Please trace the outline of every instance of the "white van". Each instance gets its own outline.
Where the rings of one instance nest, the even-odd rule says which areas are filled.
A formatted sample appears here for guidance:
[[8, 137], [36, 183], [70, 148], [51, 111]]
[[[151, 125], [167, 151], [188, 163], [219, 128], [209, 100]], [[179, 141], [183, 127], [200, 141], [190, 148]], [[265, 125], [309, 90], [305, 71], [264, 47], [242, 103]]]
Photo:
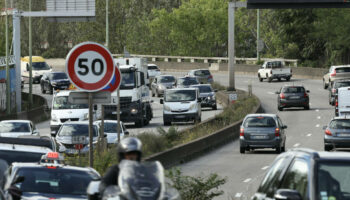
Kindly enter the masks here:
[[[44, 58], [40, 56], [32, 56], [32, 77], [33, 83], [39, 83], [41, 78], [44, 73], [52, 71], [52, 68], [46, 63]], [[21, 58], [21, 71], [22, 77], [23, 77], [28, 80], [29, 78], [29, 56], [28, 56]]]
[[338, 95], [336, 96], [335, 111], [335, 115], [338, 116], [343, 116], [350, 115], [350, 87], [341, 87], [343, 88], [338, 88]]
[[199, 95], [199, 90], [196, 88], [177, 88], [175, 89], [169, 89], [165, 90], [164, 97], [164, 101], [162, 98], [160, 101], [161, 104], [163, 104], [163, 119], [164, 125], [171, 125], [171, 122], [183, 122], [194, 121], [194, 123], [201, 121], [201, 101]]
[[[81, 121], [88, 120], [88, 112], [89, 114], [88, 104], [72, 104], [68, 102], [68, 98], [71, 91], [67, 90], [63, 91], [61, 91], [55, 94], [54, 94], [52, 102], [51, 113], [51, 119], [50, 123], [51, 135], [55, 136], [60, 127], [64, 122], [69, 121]], [[94, 120], [96, 120], [97, 116], [95, 112], [94, 115]]]

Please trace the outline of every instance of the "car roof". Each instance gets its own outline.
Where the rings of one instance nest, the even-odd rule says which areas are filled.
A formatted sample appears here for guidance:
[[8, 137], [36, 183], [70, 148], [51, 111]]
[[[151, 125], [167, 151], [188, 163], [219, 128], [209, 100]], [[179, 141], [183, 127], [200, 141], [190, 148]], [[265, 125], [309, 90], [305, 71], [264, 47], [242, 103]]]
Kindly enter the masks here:
[[336, 68], [345, 67], [350, 67], [350, 65], [334, 65], [330, 67]]
[[255, 114], [249, 114], [245, 116], [248, 117], [277, 117], [277, 114], [270, 114], [260, 113], [262, 114], [258, 113], [253, 113]]
[[201, 71], [199, 70], [211, 71], [208, 69], [195, 69], [191, 71]]
[[155, 64], [152, 63], [148, 64], [146, 65], [148, 66], [154, 66], [159, 67]]
[[29, 123], [32, 121], [28, 120], [4, 120], [0, 121], [1, 122], [5, 122], [9, 123], [12, 122], [25, 123]]
[[288, 87], [288, 88], [293, 87], [301, 87], [306, 88], [302, 85], [285, 85], [281, 87], [283, 88]]
[[54, 150], [53, 141], [51, 138], [47, 137], [42, 137], [36, 138], [30, 137], [20, 137], [16, 138], [6, 137], [0, 137], [0, 146], [4, 144], [19, 145], [24, 145], [29, 147], [32, 146], [47, 147]]
[[185, 76], [183, 77], [178, 77], [178, 79], [198, 79], [195, 77]]
[[[44, 168], [48, 167], [46, 166], [51, 164], [48, 164], [42, 163], [44, 164], [39, 163], [25, 163], [15, 162], [11, 165], [15, 168], [21, 168], [25, 167], [36, 168], [34, 167], [40, 168], [44, 167]], [[59, 168], [75, 170], [84, 171], [86, 172], [93, 171], [97, 174], [99, 175], [99, 173], [95, 170], [89, 167], [80, 167], [67, 165], [61, 164], [54, 164], [54, 165], [59, 167]]]
[[195, 85], [191, 85], [191, 87], [196, 87], [205, 86], [209, 87], [207, 86], [211, 87], [211, 84], [197, 84]]
[[350, 154], [347, 152], [330, 152], [320, 151], [316, 151], [312, 149], [306, 148], [291, 148], [293, 149], [289, 149], [287, 153], [293, 154], [298, 157], [311, 157], [316, 158], [319, 160], [334, 160], [332, 161], [341, 160], [346, 160], [350, 161]]
[[51, 152], [55, 149], [53, 149], [49, 147], [42, 146], [30, 145], [10, 144], [5, 144], [1, 143], [0, 150], [13, 151], [27, 152], [34, 153], [41, 153], [45, 154], [46, 153]]
[[350, 79], [337, 79], [339, 80], [334, 80], [334, 83], [339, 82], [350, 82]]
[[331, 120], [336, 119], [349, 119], [350, 121], [350, 115], [349, 117], [345, 116], [337, 116], [339, 117], [335, 117]]
[[159, 75], [156, 77], [174, 77], [176, 76], [170, 75]]
[[[119, 121], [117, 120], [104, 120], [104, 123], [116, 123]], [[93, 123], [100, 123], [101, 121], [102, 120], [98, 120]], [[120, 123], [123, 123], [121, 120]]]

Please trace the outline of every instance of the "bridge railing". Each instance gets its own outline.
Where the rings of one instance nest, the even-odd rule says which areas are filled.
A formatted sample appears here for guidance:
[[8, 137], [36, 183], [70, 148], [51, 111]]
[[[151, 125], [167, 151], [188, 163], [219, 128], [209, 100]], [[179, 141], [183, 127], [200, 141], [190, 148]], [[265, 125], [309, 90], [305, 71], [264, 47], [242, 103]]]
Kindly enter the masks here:
[[[146, 55], [130, 54], [130, 56], [135, 57], [141, 57], [146, 58], [150, 61], [156, 62], [154, 61], [175, 62], [189, 62], [193, 63], [197, 62], [206, 63], [227, 63], [229, 58], [225, 57], [201, 57], [181, 56], [172, 56], [152, 55]], [[287, 66], [292, 66], [297, 67], [298, 65], [298, 60], [296, 59], [273, 58], [261, 58], [262, 61], [270, 60], [274, 59], [283, 60]], [[257, 60], [257, 58], [235, 58], [235, 63], [240, 64], [256, 64]], [[113, 54], [113, 57], [119, 57], [124, 56], [124, 54]]]

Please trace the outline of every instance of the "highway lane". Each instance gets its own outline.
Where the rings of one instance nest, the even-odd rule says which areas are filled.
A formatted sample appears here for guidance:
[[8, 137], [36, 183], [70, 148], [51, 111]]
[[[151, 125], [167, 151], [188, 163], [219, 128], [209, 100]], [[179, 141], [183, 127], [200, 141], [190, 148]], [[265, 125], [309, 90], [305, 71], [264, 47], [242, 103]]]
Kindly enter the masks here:
[[[319, 80], [310, 80], [293, 78], [291, 82], [278, 82], [268, 83], [266, 82], [260, 83], [255, 76], [243, 75], [238, 75], [236, 81], [236, 88], [246, 90], [250, 81], [253, 86], [253, 93], [258, 96], [266, 113], [276, 113], [281, 117], [284, 124], [288, 126], [287, 133], [287, 141], [286, 145], [287, 149], [297, 147], [305, 147], [317, 150], [323, 150], [323, 132], [322, 127], [327, 124], [334, 115], [334, 108], [328, 104], [328, 91], [322, 89], [322, 82]], [[216, 199], [250, 199], [256, 190], [268, 168], [277, 155], [273, 150], [259, 150], [253, 151], [243, 154], [239, 154], [239, 141], [234, 141], [206, 155], [180, 166], [184, 174], [193, 175], [206, 175], [209, 173], [216, 173], [223, 177], [227, 177], [227, 183], [221, 187], [226, 194]], [[311, 109], [307, 111], [298, 109], [289, 109], [281, 112], [277, 110], [277, 95], [273, 93], [285, 84], [303, 84], [310, 92]], [[224, 85], [228, 85], [228, 78], [226, 74], [214, 74], [214, 79]]]
[[[145, 132], [149, 132], [158, 133], [157, 130], [158, 127], [162, 127], [163, 129], [167, 130], [172, 126], [163, 126], [163, 105], [160, 104], [160, 98], [156, 97], [150, 97], [153, 101], [152, 106], [154, 117], [150, 122], [150, 124], [142, 128], [135, 127], [133, 123], [126, 123], [126, 126], [131, 135], [136, 135]], [[202, 121], [213, 117], [218, 114], [222, 112], [222, 106], [218, 105], [218, 110], [213, 110], [209, 108], [202, 108]], [[36, 125], [40, 132], [40, 135], [50, 136], [50, 121], [46, 121], [40, 123]], [[41, 95], [45, 97], [47, 101], [49, 106], [51, 107], [52, 98], [52, 94], [42, 94], [40, 88], [40, 84], [33, 84], [33, 94]], [[178, 130], [182, 130], [189, 127], [193, 126], [193, 123], [172, 123]], [[23, 91], [28, 93], [29, 89], [29, 85], [25, 83]]]

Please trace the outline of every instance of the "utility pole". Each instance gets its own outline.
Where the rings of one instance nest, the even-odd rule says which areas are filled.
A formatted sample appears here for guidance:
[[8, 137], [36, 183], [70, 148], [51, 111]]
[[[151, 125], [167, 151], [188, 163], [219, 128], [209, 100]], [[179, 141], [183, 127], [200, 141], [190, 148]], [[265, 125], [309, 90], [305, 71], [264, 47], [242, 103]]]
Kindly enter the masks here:
[[9, 38], [8, 16], [7, 0], [5, 0], [5, 10], [6, 14], [5, 19], [6, 32], [5, 30], [6, 37], [6, 42], [5, 46], [6, 50], [6, 113], [9, 114], [11, 113], [11, 107], [10, 94], [11, 96], [10, 89], [10, 78], [9, 61]]
[[108, 50], [109, 47], [109, 0], [106, 0], [106, 46]]
[[[32, 82], [33, 84], [32, 75], [32, 20], [30, 15], [29, 17], [29, 108], [31, 108], [33, 104], [32, 91]], [[32, 0], [29, 0], [29, 12], [31, 12], [32, 8]]]
[[260, 41], [260, 9], [257, 9], [257, 61], [260, 62], [260, 49], [259, 45]]

